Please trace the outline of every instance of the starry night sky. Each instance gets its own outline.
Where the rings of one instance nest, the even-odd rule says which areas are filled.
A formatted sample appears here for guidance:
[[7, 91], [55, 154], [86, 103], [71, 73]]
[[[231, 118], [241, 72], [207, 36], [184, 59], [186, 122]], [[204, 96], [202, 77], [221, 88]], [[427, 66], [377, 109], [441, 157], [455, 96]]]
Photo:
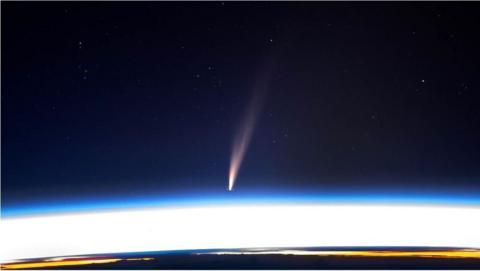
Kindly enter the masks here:
[[233, 193], [245, 191], [289, 191], [369, 193], [463, 194], [478, 195], [480, 190], [480, 5], [476, 3], [264, 3], [112, 2], [108, 3], [80, 2], [2, 2], [2, 172], [2, 203], [6, 205], [61, 200], [117, 197], [123, 199], [155, 196], [212, 193], [225, 193], [233, 137], [252, 94], [253, 86], [267, 60], [274, 58], [276, 68], [252, 140]]

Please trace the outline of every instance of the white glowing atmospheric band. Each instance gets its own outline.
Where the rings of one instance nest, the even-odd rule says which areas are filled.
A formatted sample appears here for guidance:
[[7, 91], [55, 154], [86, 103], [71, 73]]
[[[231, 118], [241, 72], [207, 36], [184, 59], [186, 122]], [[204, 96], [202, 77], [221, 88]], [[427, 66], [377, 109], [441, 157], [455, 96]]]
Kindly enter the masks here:
[[8, 218], [1, 221], [1, 262], [17, 259], [71, 255], [121, 252], [133, 252], [190, 249], [225, 248], [284, 247], [335, 246], [410, 246], [461, 247], [480, 248], [480, 207], [402, 206], [356, 205], [288, 205], [256, 206], [245, 206], [201, 207], [195, 208], [126, 210], [122, 211], [44, 216]]

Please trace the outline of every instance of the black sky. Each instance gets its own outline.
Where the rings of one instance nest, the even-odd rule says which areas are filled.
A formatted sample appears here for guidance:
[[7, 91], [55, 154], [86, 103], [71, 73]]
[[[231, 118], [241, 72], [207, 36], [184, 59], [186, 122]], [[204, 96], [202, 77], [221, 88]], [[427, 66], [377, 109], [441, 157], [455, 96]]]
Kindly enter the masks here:
[[233, 133], [252, 94], [253, 84], [267, 58], [273, 55], [277, 66], [266, 101], [236, 185], [237, 191], [263, 189], [294, 189], [318, 192], [331, 190], [432, 193], [439, 192], [480, 194], [480, 15], [479, 3], [431, 3], [365, 3], [181, 2], [2, 2], [2, 202], [6, 204], [41, 200], [114, 196], [140, 197], [145, 194], [177, 194], [194, 191], [220, 192], [225, 191]]

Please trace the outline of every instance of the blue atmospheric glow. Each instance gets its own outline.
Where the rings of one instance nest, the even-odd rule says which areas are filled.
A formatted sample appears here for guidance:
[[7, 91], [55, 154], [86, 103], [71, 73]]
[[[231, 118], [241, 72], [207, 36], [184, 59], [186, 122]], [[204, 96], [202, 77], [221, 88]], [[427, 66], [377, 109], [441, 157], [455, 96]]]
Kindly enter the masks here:
[[469, 205], [480, 206], [480, 197], [472, 195], [455, 195], [437, 194], [433, 195], [415, 194], [393, 194], [389, 193], [385, 194], [381, 193], [372, 194], [334, 193], [263, 193], [218, 193], [219, 194], [187, 195], [179, 196], [175, 197], [171, 196], [151, 196], [139, 198], [120, 198], [106, 199], [74, 200], [67, 202], [35, 203], [10, 205], [3, 204], [1, 211], [1, 217], [9, 217], [31, 215], [41, 215], [63, 213], [137, 208], [164, 207], [207, 206], [246, 204], [296, 204], [317, 203], [352, 204], [356, 203], [369, 204], [421, 204], [444, 205]]

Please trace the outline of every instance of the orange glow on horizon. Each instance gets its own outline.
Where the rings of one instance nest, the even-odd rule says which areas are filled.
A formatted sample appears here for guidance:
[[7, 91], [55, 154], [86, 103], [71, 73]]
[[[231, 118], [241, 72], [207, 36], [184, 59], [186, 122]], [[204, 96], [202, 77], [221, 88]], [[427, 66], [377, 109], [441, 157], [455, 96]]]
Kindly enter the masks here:
[[200, 254], [233, 255], [285, 255], [308, 256], [345, 256], [368, 257], [409, 257], [432, 258], [471, 258], [480, 259], [480, 250], [456, 250], [434, 251], [362, 251], [319, 251], [297, 250], [280, 250], [276, 251], [230, 251], [206, 253], [197, 253]]
[[76, 266], [81, 265], [100, 264], [115, 263], [123, 260], [128, 261], [146, 261], [155, 259], [153, 258], [129, 258], [125, 259], [119, 258], [87, 258], [83, 259], [63, 259], [55, 260], [47, 259], [42, 261], [28, 262], [19, 262], [7, 264], [2, 264], [0, 269], [19, 269], [42, 268], [52, 267], [67, 266]]
[[[444, 259], [480, 259], [480, 250], [470, 249], [458, 250], [407, 251], [376, 250], [368, 251], [319, 251], [297, 250], [260, 251], [230, 251], [216, 252], [196, 253], [193, 255], [277, 255], [314, 256], [323, 257], [334, 256], [357, 257], [404, 257]], [[74, 266], [96, 264], [105, 264], [123, 261], [149, 261], [155, 259], [151, 257], [129, 258], [120, 258], [57, 258], [45, 259], [41, 261], [21, 262], [10, 263], [1, 265], [1, 269], [22, 269], [43, 268], [65, 266]]]

